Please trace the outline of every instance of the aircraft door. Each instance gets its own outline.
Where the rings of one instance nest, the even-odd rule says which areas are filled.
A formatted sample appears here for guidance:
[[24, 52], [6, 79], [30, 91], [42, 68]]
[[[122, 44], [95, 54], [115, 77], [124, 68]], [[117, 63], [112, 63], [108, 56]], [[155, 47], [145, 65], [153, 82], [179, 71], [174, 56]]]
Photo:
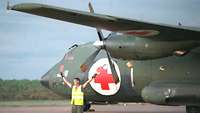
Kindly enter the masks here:
[[132, 62], [133, 66], [129, 69], [130, 71], [130, 79], [132, 88], [133, 88], [138, 91], [141, 91], [142, 87], [143, 88], [150, 83], [152, 79], [151, 74], [151, 60], [147, 61], [134, 61]]
[[126, 64], [129, 69], [129, 73], [130, 77], [131, 86], [133, 89], [135, 85], [134, 76], [134, 62], [132, 61], [128, 61], [127, 64]]

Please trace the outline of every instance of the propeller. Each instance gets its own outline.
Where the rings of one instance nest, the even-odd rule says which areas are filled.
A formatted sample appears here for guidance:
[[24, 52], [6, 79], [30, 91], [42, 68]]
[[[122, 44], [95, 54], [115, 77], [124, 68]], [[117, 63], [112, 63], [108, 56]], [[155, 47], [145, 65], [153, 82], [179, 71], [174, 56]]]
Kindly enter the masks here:
[[[105, 41], [109, 38], [104, 38], [103, 34], [101, 30], [101, 29], [96, 28], [99, 39], [99, 40], [94, 43], [93, 45], [98, 48], [95, 52], [92, 53], [80, 67], [81, 71], [85, 72], [85, 71], [89, 69], [93, 63], [93, 62], [100, 51], [103, 50], [105, 51], [107, 56], [108, 60], [112, 75], [113, 75], [114, 80], [116, 84], [119, 83], [119, 78], [116, 71], [115, 66], [113, 63], [112, 59], [108, 51], [104, 42]], [[90, 2], [89, 1], [89, 5], [90, 13], [94, 13], [94, 10]]]

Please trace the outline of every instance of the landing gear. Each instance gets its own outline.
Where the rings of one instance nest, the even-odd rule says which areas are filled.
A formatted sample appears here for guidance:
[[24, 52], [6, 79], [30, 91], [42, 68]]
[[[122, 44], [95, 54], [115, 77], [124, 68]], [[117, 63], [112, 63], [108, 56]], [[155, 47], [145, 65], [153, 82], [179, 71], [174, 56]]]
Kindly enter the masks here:
[[84, 110], [83, 108], [84, 112], [86, 111], [89, 111], [90, 107], [91, 109], [91, 104], [87, 103], [85, 104], [84, 105]]
[[200, 106], [186, 106], [186, 112], [189, 113], [200, 113]]

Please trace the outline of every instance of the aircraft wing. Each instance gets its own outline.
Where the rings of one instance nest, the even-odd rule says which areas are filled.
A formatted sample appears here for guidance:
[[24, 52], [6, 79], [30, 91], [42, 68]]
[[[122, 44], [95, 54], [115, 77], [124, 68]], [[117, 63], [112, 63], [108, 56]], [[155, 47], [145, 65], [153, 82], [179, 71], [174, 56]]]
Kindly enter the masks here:
[[158, 40], [174, 41], [181, 40], [200, 40], [200, 31], [197, 29], [187, 27], [179, 26], [175, 26], [165, 25], [153, 23], [145, 22], [137, 20], [129, 19], [105, 15], [86, 12], [82, 11], [74, 10], [63, 8], [52, 6], [40, 4], [32, 3], [23, 3], [25, 4], [20, 4], [9, 7], [9, 9], [32, 14], [55, 19], [68, 22], [84, 25], [92, 27], [99, 28], [111, 31], [124, 33], [136, 35], [137, 36], [146, 37]]

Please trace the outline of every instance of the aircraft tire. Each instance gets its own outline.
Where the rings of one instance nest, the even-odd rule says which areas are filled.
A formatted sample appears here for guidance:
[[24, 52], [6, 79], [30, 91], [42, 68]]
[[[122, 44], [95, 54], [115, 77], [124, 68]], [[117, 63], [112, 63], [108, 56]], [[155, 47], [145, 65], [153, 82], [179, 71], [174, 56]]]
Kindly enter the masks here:
[[200, 107], [198, 106], [186, 106], [186, 112], [189, 113], [200, 113]]
[[89, 110], [91, 108], [91, 104], [87, 103], [85, 104], [84, 105], [84, 110], [83, 108], [84, 112]]

